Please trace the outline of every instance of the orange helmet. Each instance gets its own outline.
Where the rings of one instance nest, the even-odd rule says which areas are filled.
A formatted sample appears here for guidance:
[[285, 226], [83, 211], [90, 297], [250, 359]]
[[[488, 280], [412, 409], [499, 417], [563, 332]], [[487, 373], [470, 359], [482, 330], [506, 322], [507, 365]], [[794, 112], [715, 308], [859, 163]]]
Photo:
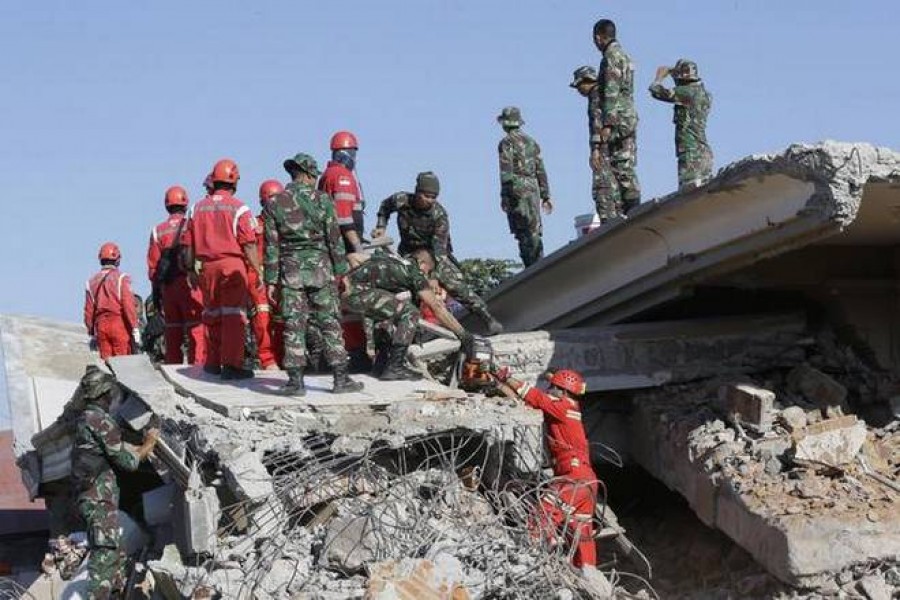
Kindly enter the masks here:
[[211, 173], [211, 179], [214, 183], [219, 182], [223, 183], [236, 184], [240, 177], [238, 166], [233, 160], [227, 159], [221, 159], [214, 166]]
[[186, 207], [188, 204], [188, 198], [186, 190], [180, 186], [173, 186], [168, 188], [165, 194], [165, 207], [168, 208], [176, 206]]
[[284, 191], [284, 187], [279, 181], [272, 179], [264, 181], [260, 186], [259, 191], [259, 196], [261, 203], [265, 203], [273, 196]]
[[330, 147], [331, 151], [345, 149], [358, 149], [358, 142], [356, 136], [352, 133], [348, 131], [339, 131], [332, 136], [330, 143]]
[[99, 260], [102, 261], [106, 260], [117, 261], [122, 257], [118, 246], [114, 243], [110, 242], [106, 242], [100, 247], [98, 255]]
[[583, 395], [586, 391], [586, 384], [582, 375], [578, 371], [567, 369], [563, 369], [554, 372], [547, 377], [551, 385], [558, 387], [576, 395]]

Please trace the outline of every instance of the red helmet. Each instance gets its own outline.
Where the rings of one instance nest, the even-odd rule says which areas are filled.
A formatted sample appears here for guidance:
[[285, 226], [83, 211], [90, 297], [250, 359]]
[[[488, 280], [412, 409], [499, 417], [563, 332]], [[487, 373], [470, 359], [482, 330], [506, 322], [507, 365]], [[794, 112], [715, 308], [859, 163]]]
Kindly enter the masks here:
[[101, 261], [107, 260], [116, 261], [120, 260], [121, 254], [119, 248], [115, 243], [110, 242], [106, 242], [99, 248], [98, 259]]
[[265, 203], [273, 196], [284, 191], [284, 187], [279, 181], [272, 179], [264, 181], [260, 186], [259, 191], [259, 196], [261, 203]]
[[186, 190], [180, 186], [173, 186], [168, 188], [165, 194], [165, 208], [176, 206], [186, 207], [188, 204], [188, 198]]
[[578, 371], [567, 369], [563, 369], [554, 372], [548, 378], [551, 385], [558, 387], [576, 395], [583, 395], [586, 391], [586, 384], [582, 375]]
[[339, 131], [332, 136], [330, 144], [331, 151], [345, 149], [358, 149], [358, 142], [356, 136], [352, 133], [348, 131]]
[[227, 159], [222, 159], [215, 164], [210, 175], [212, 182], [219, 182], [223, 183], [236, 184], [240, 177], [238, 166], [233, 160]]
[[214, 190], [212, 178], [212, 173], [208, 173], [204, 181], [203, 185], [207, 193], [212, 193]]

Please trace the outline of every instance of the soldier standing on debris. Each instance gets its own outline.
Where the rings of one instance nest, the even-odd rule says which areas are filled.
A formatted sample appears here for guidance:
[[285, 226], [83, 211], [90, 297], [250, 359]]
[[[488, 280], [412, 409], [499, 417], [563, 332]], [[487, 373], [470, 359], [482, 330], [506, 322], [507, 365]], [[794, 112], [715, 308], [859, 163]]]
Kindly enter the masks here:
[[420, 379], [422, 375], [406, 366], [407, 351], [414, 338], [418, 321], [421, 315], [417, 305], [417, 299], [432, 309], [440, 324], [455, 333], [464, 345], [471, 342], [472, 337], [459, 323], [436, 296], [427, 278], [434, 266], [434, 260], [427, 250], [421, 249], [412, 253], [409, 259], [387, 254], [375, 255], [350, 272], [348, 291], [344, 298], [344, 306], [349, 311], [372, 319], [376, 326], [389, 325], [391, 332], [390, 348], [385, 369], [378, 377], [382, 380]]
[[524, 122], [521, 117], [520, 109], [516, 107], [504, 107], [497, 119], [507, 135], [500, 141], [498, 149], [500, 164], [501, 196], [501, 208], [507, 216], [510, 231], [518, 242], [520, 258], [526, 268], [543, 257], [541, 209], [549, 216], [553, 208], [548, 181], [539, 145], [529, 136], [520, 130]]
[[550, 520], [555, 527], [565, 526], [569, 537], [578, 539], [573, 559], [575, 567], [596, 567], [596, 546], [593, 537], [593, 518], [597, 497], [597, 479], [591, 465], [589, 446], [582, 422], [581, 399], [586, 390], [585, 381], [581, 374], [573, 370], [560, 370], [546, 375], [551, 389], [546, 393], [522, 381], [512, 378], [508, 367], [494, 367], [491, 374], [501, 386], [544, 414], [545, 429], [555, 477], [548, 489], [554, 493], [542, 497], [541, 504], [544, 518]]
[[80, 392], [87, 405], [76, 422], [73, 448], [71, 457], [73, 486], [79, 512], [87, 527], [90, 550], [88, 561], [89, 584], [88, 593], [90, 599], [106, 599], [123, 589], [125, 582], [125, 557], [121, 545], [121, 536], [118, 517], [119, 488], [114, 468], [133, 472], [152, 451], [159, 437], [159, 431], [153, 428], [146, 432], [143, 445], [133, 450], [123, 442], [119, 427], [109, 413], [113, 388], [116, 384], [113, 377], [90, 365], [80, 383]]
[[301, 152], [283, 163], [292, 180], [283, 192], [274, 196], [264, 207], [265, 251], [265, 280], [270, 298], [274, 303], [277, 290], [282, 294], [278, 304], [285, 321], [284, 341], [285, 349], [284, 367], [290, 377], [282, 392], [292, 395], [305, 395], [303, 376], [307, 363], [306, 348], [307, 327], [315, 327], [322, 336], [323, 353], [334, 372], [334, 393], [360, 391], [364, 385], [349, 378], [348, 356], [342, 342], [339, 318], [338, 293], [335, 277], [343, 277], [349, 269], [331, 198], [314, 187], [320, 173], [315, 158]]
[[637, 154], [636, 135], [638, 119], [634, 103], [634, 67], [631, 59], [624, 51], [616, 38], [616, 25], [610, 20], [604, 19], [595, 23], [593, 30], [594, 43], [603, 56], [599, 71], [600, 119], [593, 122], [594, 128], [591, 133], [591, 167], [597, 174], [596, 211], [602, 222], [626, 213], [640, 202], [640, 187], [636, 171]]
[[253, 371], [244, 368], [246, 307], [248, 303], [248, 287], [247, 266], [261, 274], [256, 243], [255, 220], [249, 208], [234, 196], [240, 176], [237, 164], [228, 158], [215, 163], [210, 177], [214, 191], [199, 202], [191, 209], [187, 228], [182, 239], [185, 265], [192, 266], [195, 260], [200, 262], [199, 282], [204, 302], [203, 318], [207, 333], [207, 353], [204, 370], [212, 374], [220, 374], [223, 380], [253, 378]]
[[[674, 104], [675, 142], [678, 165], [679, 189], [689, 189], [699, 186], [712, 176], [713, 154], [707, 140], [706, 131], [707, 118], [711, 108], [712, 100], [699, 76], [696, 63], [686, 59], [679, 59], [673, 68], [662, 66], [657, 69], [655, 79], [648, 90], [655, 99]], [[676, 86], [672, 89], [666, 88], [662, 83], [666, 76], [671, 76]]]
[[377, 215], [377, 224], [372, 233], [373, 239], [383, 236], [391, 214], [397, 212], [397, 222], [401, 240], [398, 250], [401, 255], [406, 256], [419, 249], [429, 250], [435, 258], [436, 264], [433, 276], [454, 298], [484, 321], [491, 335], [502, 332], [503, 327], [489, 312], [485, 303], [466, 282], [452, 253], [449, 228], [449, 218], [445, 209], [437, 200], [441, 186], [436, 175], [430, 171], [417, 174], [415, 193], [398, 192], [384, 200], [381, 204]]
[[[573, 80], [569, 85], [578, 91], [580, 95], [588, 99], [588, 127], [591, 152], [600, 142], [599, 134], [595, 136], [594, 132], [602, 128], [601, 96], [596, 69], [585, 65], [576, 69], [573, 74]], [[592, 168], [592, 196], [596, 208], [603, 200], [600, 173]], [[593, 159], [590, 164], [593, 165]]]
[[201, 321], [203, 308], [202, 295], [199, 287], [191, 285], [179, 255], [181, 239], [186, 224], [185, 217], [188, 206], [187, 192], [180, 186], [172, 186], [165, 192], [164, 204], [169, 217], [151, 230], [147, 256], [148, 276], [152, 285], [154, 304], [165, 320], [165, 362], [171, 364], [182, 364], [184, 358], [182, 348], [186, 336], [188, 364], [203, 364], [205, 360], [205, 331]]
[[117, 245], [109, 241], [102, 245], [97, 255], [102, 269], [87, 281], [83, 314], [85, 325], [91, 338], [91, 345], [97, 345], [102, 360], [112, 356], [127, 355], [132, 353], [132, 345], [140, 346], [140, 336], [139, 323], [129, 276], [117, 270], [122, 256]]

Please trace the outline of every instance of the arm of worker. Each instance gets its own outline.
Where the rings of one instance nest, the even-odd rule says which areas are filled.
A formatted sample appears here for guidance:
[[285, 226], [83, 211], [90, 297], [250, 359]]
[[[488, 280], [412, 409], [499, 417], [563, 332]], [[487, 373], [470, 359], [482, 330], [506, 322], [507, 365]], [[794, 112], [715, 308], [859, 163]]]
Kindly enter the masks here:
[[672, 103], [676, 102], [676, 96], [674, 91], [665, 87], [662, 82], [671, 72], [670, 68], [665, 66], [661, 66], [656, 69], [655, 78], [649, 89], [651, 96], [656, 99], [664, 102], [668, 102]]
[[501, 209], [504, 213], [508, 211], [510, 207], [513, 194], [513, 187], [515, 175], [513, 166], [514, 156], [514, 152], [506, 137], [498, 144], [499, 166], [501, 193]]
[[319, 192], [326, 195], [324, 204], [325, 212], [324, 216], [325, 220], [323, 224], [325, 233], [325, 238], [334, 274], [339, 277], [345, 276], [350, 270], [343, 241], [332, 201], [324, 192]]
[[122, 306], [124, 320], [128, 330], [130, 331], [135, 342], [139, 342], [140, 335], [139, 330], [140, 326], [131, 285], [130, 276], [124, 273], [121, 278], [119, 298]]
[[187, 275], [189, 284], [192, 288], [196, 288], [197, 284], [197, 273], [194, 266], [195, 257], [193, 249], [193, 230], [192, 207], [186, 217], [187, 220], [180, 240], [176, 240], [175, 243], [180, 244], [181, 248], [179, 255], [180, 265], [182, 269]]
[[398, 205], [398, 198], [402, 195], [399, 193], [392, 195], [381, 202], [377, 215], [376, 226], [371, 234], [373, 238], [378, 238], [384, 235], [391, 214], [397, 211]]
[[254, 242], [242, 245], [241, 248], [247, 263], [259, 276], [257, 280], [259, 285], [263, 285], [263, 280], [264, 274], [262, 265], [259, 259], [259, 250], [256, 242]]
[[151, 231], [148, 247], [147, 256], [148, 278], [152, 285], [154, 283], [158, 264], [161, 257], [161, 252], [156, 235], [156, 228], [154, 227]]
[[600, 133], [604, 141], [608, 140], [610, 130], [618, 125], [618, 109], [623, 91], [622, 83], [628, 75], [628, 67], [623, 55], [617, 53], [611, 53], [604, 58], [601, 67], [601, 71], [599, 79], [603, 83], [601, 108], [603, 121], [603, 128]]
[[544, 214], [548, 215], [552, 213], [553, 209], [553, 203], [551, 197], [549, 186], [549, 181], [546, 172], [544, 162], [542, 158], [540, 146], [535, 143], [536, 151], [536, 176], [539, 187], [542, 207]]
[[90, 290], [90, 280], [88, 280], [86, 284], [83, 317], [85, 326], [89, 335], [92, 337], [94, 336], [94, 325], [93, 321], [94, 311], [94, 300]]
[[467, 341], [472, 335], [459, 323], [446, 307], [445, 303], [436, 296], [433, 290], [429, 288], [418, 290], [418, 297], [423, 302], [431, 309], [442, 326], [448, 329], [452, 332], [462, 341]]
[[436, 261], [443, 257], [450, 255], [450, 230], [449, 217], [446, 212], [438, 204], [433, 208], [440, 208], [436, 213], [433, 237], [432, 238], [432, 253]]
[[256, 271], [259, 276], [260, 286], [263, 279], [263, 271], [259, 259], [259, 251], [257, 245], [257, 233], [256, 235], [257, 224], [256, 220], [249, 208], [245, 206], [241, 206], [238, 210], [235, 216], [236, 221], [235, 228], [237, 242], [240, 245], [247, 264]]
[[150, 429], [145, 435], [142, 445], [133, 450], [122, 441], [121, 430], [111, 416], [106, 415], [90, 430], [105, 456], [120, 469], [128, 471], [135, 471], [138, 467], [140, 462], [150, 454], [156, 443], [159, 433], [157, 429]]
[[557, 420], [565, 420], [567, 407], [565, 403], [552, 397], [548, 394], [526, 382], [521, 381], [510, 376], [508, 367], [503, 367], [492, 372], [493, 377], [501, 384], [505, 384], [514, 391], [517, 396], [530, 406], [539, 410]]

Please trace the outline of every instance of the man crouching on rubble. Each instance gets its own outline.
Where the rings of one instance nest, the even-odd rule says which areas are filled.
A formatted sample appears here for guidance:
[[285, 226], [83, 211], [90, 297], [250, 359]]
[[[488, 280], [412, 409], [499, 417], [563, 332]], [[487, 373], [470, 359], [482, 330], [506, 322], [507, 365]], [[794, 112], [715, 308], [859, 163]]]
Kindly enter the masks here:
[[160, 433], [155, 428], [147, 431], [142, 445], [134, 451], [123, 442], [120, 428], [109, 413], [115, 381], [113, 377], [95, 368], [89, 367], [81, 381], [81, 389], [86, 406], [76, 423], [74, 445], [72, 453], [72, 478], [78, 509], [87, 527], [90, 550], [88, 562], [89, 581], [88, 590], [90, 599], [108, 599], [125, 586], [125, 559], [121, 544], [121, 537], [117, 511], [119, 498], [119, 489], [114, 468], [132, 471], [152, 452]]
[[593, 518], [597, 493], [597, 479], [591, 465], [588, 441], [582, 424], [581, 409], [581, 398], [585, 391], [585, 380], [577, 371], [564, 369], [545, 375], [550, 387], [548, 393], [511, 377], [509, 367], [491, 366], [491, 374], [501, 388], [543, 412], [548, 447], [551, 454], [555, 478], [541, 499], [542, 518], [551, 522], [556, 529], [565, 524], [568, 537], [578, 539], [573, 558], [574, 566], [582, 568], [586, 575], [596, 569], [596, 546], [593, 537]]

